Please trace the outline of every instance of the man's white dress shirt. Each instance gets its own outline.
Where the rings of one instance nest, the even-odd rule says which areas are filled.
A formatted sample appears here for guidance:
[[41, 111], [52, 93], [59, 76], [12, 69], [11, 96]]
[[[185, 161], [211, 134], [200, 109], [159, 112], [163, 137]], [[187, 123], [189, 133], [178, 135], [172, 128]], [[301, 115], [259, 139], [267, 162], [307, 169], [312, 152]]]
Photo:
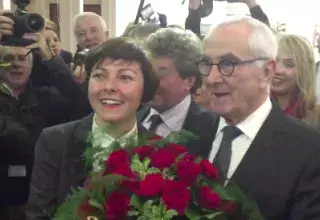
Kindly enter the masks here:
[[171, 133], [172, 132], [176, 132], [181, 130], [185, 121], [191, 102], [191, 97], [192, 96], [188, 95], [179, 103], [172, 108], [160, 114], [155, 109], [151, 108], [149, 114], [145, 119], [142, 124], [147, 130], [148, 130], [151, 125], [151, 117], [154, 115], [158, 115], [162, 118], [163, 122], [163, 123], [158, 126], [156, 130], [156, 134], [160, 136], [165, 137]]
[[[231, 178], [250, 146], [252, 142], [256, 136], [262, 125], [268, 116], [272, 108], [272, 104], [269, 97], [259, 108], [245, 119], [245, 120], [235, 126], [238, 128], [244, 133], [232, 141], [232, 153], [231, 160], [227, 176], [228, 179], [232, 179]], [[209, 161], [212, 163], [219, 149], [220, 144], [222, 140], [223, 134], [222, 129], [226, 126], [228, 126], [224, 118], [221, 117], [219, 123], [216, 135], [216, 137], [213, 142], [211, 151], [209, 157]]]

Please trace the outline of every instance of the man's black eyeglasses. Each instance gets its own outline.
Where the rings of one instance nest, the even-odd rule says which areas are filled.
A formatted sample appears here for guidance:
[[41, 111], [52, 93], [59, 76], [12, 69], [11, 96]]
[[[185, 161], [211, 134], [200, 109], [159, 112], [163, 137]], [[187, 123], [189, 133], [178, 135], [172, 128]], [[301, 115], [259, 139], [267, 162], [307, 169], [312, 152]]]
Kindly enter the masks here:
[[261, 57], [260, 58], [250, 59], [251, 60], [236, 61], [226, 60], [222, 60], [218, 63], [212, 63], [211, 61], [207, 60], [202, 60], [197, 63], [198, 69], [202, 75], [207, 76], [209, 75], [212, 69], [212, 67], [216, 65], [220, 73], [225, 76], [229, 76], [233, 73], [236, 66], [254, 63], [254, 62], [259, 61], [263, 61], [268, 59], [269, 58]]

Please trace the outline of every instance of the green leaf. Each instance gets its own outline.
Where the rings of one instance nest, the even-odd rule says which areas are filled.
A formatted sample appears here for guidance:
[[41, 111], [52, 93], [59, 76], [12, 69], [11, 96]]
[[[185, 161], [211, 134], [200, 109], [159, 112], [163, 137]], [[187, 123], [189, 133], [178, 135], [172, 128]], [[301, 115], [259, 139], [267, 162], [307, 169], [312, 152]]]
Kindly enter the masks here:
[[149, 200], [147, 201], [143, 204], [142, 209], [144, 212], [147, 211], [149, 211], [151, 209], [153, 202], [152, 200]]
[[146, 157], [143, 162], [144, 168], [146, 171], [148, 169], [151, 162], [150, 158]]
[[99, 178], [95, 178], [87, 182], [92, 185], [92, 187], [95, 189], [101, 188], [108, 189], [109, 186], [116, 185], [121, 181], [126, 179], [126, 177], [120, 175], [114, 174], [107, 174], [109, 175], [102, 176]]
[[147, 170], [147, 174], [152, 174], [161, 173], [161, 170], [157, 168], [153, 167], [152, 167]]
[[223, 201], [224, 200], [230, 200], [234, 201], [235, 199], [234, 197], [230, 196], [230, 192], [229, 194], [227, 189], [226, 191], [226, 188], [220, 183], [214, 182], [210, 182], [210, 184], [209, 184], [213, 189], [215, 191], [219, 194]]
[[205, 216], [207, 219], [212, 220], [216, 219], [216, 217], [219, 217], [224, 213], [220, 212], [216, 212], [211, 214], [205, 215]]
[[186, 217], [190, 220], [200, 220], [202, 217], [200, 213], [197, 213], [192, 210], [188, 208], [187, 209], [185, 213]]
[[141, 205], [139, 197], [135, 196], [137, 195], [132, 195], [130, 201], [130, 205], [131, 205], [136, 208], [139, 209], [141, 208]]
[[178, 215], [178, 212], [175, 210], [169, 209], [171, 210], [166, 211], [164, 215], [164, 219], [167, 220], [171, 220], [173, 217]]
[[162, 171], [162, 175], [167, 178], [170, 179], [174, 179], [176, 176], [176, 172], [170, 169], [171, 168], [166, 168]]
[[101, 210], [104, 210], [103, 206], [98, 202], [92, 199], [91, 198], [88, 202], [91, 206], [97, 208]]
[[226, 187], [226, 190], [228, 190], [228, 192], [234, 196], [235, 200], [236, 201], [240, 204], [241, 208], [241, 212], [246, 216], [246, 219], [251, 220], [260, 219], [264, 219], [264, 218], [256, 202], [243, 192], [238, 185], [234, 184], [231, 180]]
[[53, 219], [56, 220], [63, 220], [68, 219], [72, 220], [77, 219], [78, 215], [77, 214], [77, 210], [80, 205], [85, 199], [87, 195], [87, 193], [85, 189], [81, 188], [77, 189], [71, 189], [72, 192], [70, 196], [68, 196], [66, 200], [57, 210]]
[[199, 137], [195, 135], [191, 132], [184, 130], [182, 130], [178, 132], [173, 132], [168, 135], [165, 139], [167, 142], [172, 143], [181, 144], [185, 144], [190, 141], [193, 140], [198, 140], [199, 138]]
[[136, 153], [132, 158], [131, 165], [131, 169], [136, 172], [143, 173], [147, 172], [146, 171], [144, 164], [139, 160], [139, 157]]
[[137, 211], [129, 211], [128, 214], [128, 216], [138, 216], [140, 213]]
[[151, 207], [152, 213], [152, 215], [155, 216], [161, 216], [160, 210], [158, 206], [153, 206]]

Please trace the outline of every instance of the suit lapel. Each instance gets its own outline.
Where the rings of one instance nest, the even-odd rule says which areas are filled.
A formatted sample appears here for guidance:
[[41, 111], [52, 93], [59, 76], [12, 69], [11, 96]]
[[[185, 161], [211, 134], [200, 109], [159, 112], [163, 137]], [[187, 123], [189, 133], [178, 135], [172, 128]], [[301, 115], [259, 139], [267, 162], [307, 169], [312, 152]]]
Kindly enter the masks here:
[[141, 126], [143, 122], [146, 118], [149, 115], [150, 111], [151, 108], [147, 106], [143, 106], [139, 108], [137, 114], [137, 122], [139, 126]]
[[67, 153], [67, 158], [69, 161], [73, 161], [74, 176], [75, 186], [82, 186], [85, 180], [87, 179], [90, 168], [86, 168], [85, 166], [85, 162], [83, 157], [83, 153], [84, 153], [87, 147], [91, 147], [89, 143], [85, 142], [92, 129], [93, 114], [90, 115], [80, 120], [75, 127], [70, 140], [70, 144]]
[[[194, 100], [191, 100], [191, 102], [185, 121], [182, 129], [190, 132], [194, 134], [199, 136], [200, 135], [202, 136], [201, 140], [197, 140], [188, 142], [186, 147], [190, 150], [190, 152], [196, 155], [198, 155], [206, 158], [209, 154], [211, 149], [212, 142], [213, 140], [211, 138], [207, 140], [204, 140], [206, 136], [207, 139], [213, 135], [210, 135], [215, 133], [211, 128], [207, 128], [201, 125], [202, 121], [200, 120], [201, 118], [199, 117], [203, 110]], [[219, 123], [214, 123], [215, 125]], [[217, 119], [219, 118], [218, 116]], [[220, 120], [215, 120], [218, 121]]]
[[274, 152], [273, 148], [277, 147], [281, 147], [281, 143], [285, 144], [285, 137], [286, 129], [284, 125], [285, 123], [284, 121], [286, 117], [282, 110], [277, 106], [273, 105], [272, 109], [269, 115], [257, 134], [251, 145], [240, 163], [234, 174], [232, 178], [237, 183], [242, 183], [247, 181], [252, 178], [248, 176], [258, 176], [261, 171], [266, 164], [272, 162], [274, 156], [273, 152]]

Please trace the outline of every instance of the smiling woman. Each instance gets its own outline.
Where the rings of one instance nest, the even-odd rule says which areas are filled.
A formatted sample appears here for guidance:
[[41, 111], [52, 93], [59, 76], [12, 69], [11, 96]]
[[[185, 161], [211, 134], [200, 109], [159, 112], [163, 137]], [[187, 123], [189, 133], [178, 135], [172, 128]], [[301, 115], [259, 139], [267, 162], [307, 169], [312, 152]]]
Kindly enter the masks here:
[[271, 90], [274, 100], [278, 102], [281, 108], [288, 114], [292, 116], [305, 121], [314, 127], [320, 130], [320, 107], [316, 102], [316, 68], [314, 55], [312, 46], [306, 39], [300, 36], [291, 34], [282, 34], [278, 36], [279, 48], [277, 58], [277, 66], [275, 74], [272, 80]]
[[100, 126], [111, 125], [113, 124], [121, 130], [125, 129], [129, 131], [136, 122], [136, 111], [141, 104], [150, 101], [154, 94], [157, 87], [158, 81], [154, 73], [153, 68], [147, 57], [145, 52], [137, 45], [122, 38], [115, 38], [105, 43], [95, 50], [89, 53], [85, 67], [88, 73], [88, 95], [90, 103], [95, 113], [95, 122]]
[[[83, 186], [88, 174], [83, 157], [84, 152], [89, 148], [96, 149], [102, 149], [107, 156], [113, 149], [113, 144], [118, 143], [123, 147], [128, 140], [135, 139], [146, 131], [136, 123], [136, 111], [140, 105], [151, 100], [157, 89], [159, 81], [155, 74], [152, 66], [144, 50], [136, 44], [123, 38], [112, 38], [97, 48], [89, 52], [85, 65], [88, 76], [88, 97], [94, 113], [80, 120], [44, 129], [39, 138], [36, 146], [34, 168], [32, 177], [27, 219], [38, 219], [54, 215], [56, 208], [60, 206], [71, 192], [71, 188], [77, 188]], [[94, 160], [89, 169], [100, 170], [101, 166]], [[87, 141], [88, 136], [92, 138], [89, 145]]]

